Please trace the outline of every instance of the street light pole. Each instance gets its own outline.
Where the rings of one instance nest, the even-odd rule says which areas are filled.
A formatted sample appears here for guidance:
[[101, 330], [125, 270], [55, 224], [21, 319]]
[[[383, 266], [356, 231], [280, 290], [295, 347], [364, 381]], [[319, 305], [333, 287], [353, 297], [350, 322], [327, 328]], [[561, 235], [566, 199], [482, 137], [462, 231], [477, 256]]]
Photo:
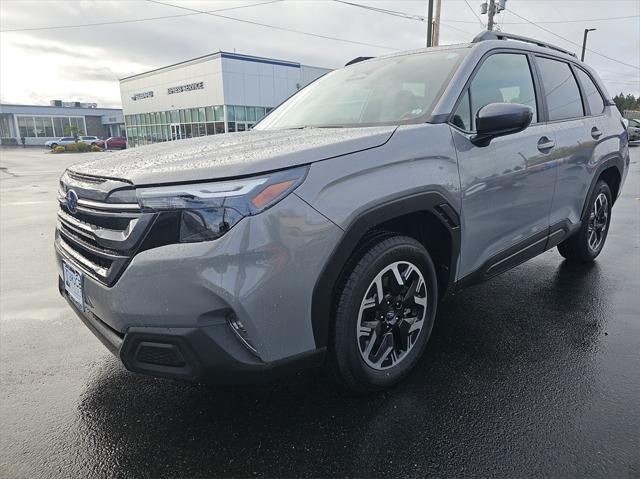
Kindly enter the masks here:
[[585, 54], [586, 48], [587, 37], [589, 32], [591, 31], [595, 31], [597, 29], [595, 28], [591, 28], [589, 29], [585, 29], [584, 32], [583, 42], [582, 49], [581, 57], [581, 61], [584, 61]]
[[427, 30], [427, 47], [432, 47], [433, 33], [433, 0], [429, 0], [428, 3], [428, 7]]

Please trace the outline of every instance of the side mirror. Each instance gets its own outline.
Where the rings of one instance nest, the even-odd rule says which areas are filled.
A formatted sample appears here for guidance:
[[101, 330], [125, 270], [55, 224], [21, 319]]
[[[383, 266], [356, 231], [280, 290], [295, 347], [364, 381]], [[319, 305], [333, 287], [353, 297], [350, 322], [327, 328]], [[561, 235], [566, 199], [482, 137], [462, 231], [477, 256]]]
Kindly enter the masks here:
[[527, 128], [531, 123], [533, 116], [533, 110], [528, 106], [522, 104], [512, 103], [491, 103], [483, 107], [477, 112], [476, 119], [476, 129], [477, 133], [470, 139], [476, 146], [487, 146], [493, 138], [520, 132]]

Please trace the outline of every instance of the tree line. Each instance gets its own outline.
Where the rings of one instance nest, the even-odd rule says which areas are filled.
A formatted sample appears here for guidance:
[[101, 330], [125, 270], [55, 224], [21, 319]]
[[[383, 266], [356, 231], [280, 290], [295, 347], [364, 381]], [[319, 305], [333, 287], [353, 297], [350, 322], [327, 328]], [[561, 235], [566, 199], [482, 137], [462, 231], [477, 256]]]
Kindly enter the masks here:
[[633, 110], [640, 111], [640, 95], [636, 98], [633, 94], [629, 94], [625, 95], [621, 92], [613, 97], [613, 100], [621, 113], [624, 113], [625, 110]]

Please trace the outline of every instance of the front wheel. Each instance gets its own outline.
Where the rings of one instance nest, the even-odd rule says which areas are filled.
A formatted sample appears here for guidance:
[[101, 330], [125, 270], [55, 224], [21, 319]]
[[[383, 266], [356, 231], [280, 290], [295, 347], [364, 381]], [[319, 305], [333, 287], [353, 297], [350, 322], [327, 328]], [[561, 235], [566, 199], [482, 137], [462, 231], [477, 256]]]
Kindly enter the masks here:
[[607, 237], [610, 223], [612, 202], [612, 197], [610, 189], [607, 183], [599, 179], [590, 198], [586, 213], [579, 231], [565, 241], [558, 245], [558, 250], [562, 256], [571, 261], [586, 262], [592, 261], [599, 255], [603, 248]]
[[330, 350], [330, 357], [339, 378], [349, 388], [360, 391], [379, 390], [397, 383], [413, 368], [425, 349], [434, 321], [437, 304], [437, 280], [433, 263], [426, 249], [414, 239], [401, 235], [384, 237], [367, 245], [360, 258], [354, 258], [338, 300]]

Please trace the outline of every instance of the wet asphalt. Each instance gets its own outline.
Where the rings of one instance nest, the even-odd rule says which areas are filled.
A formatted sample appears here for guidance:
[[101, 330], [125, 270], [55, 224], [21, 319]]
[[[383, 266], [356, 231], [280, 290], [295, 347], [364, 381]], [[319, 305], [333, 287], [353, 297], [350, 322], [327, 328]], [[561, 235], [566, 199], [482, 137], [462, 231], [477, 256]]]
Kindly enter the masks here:
[[255, 386], [196, 385], [144, 377], [125, 370], [78, 320], [58, 294], [52, 244], [55, 224], [57, 176], [78, 157], [49, 155], [38, 149], [0, 150], [1, 297], [0, 308], [0, 477], [399, 477], [640, 477], [640, 147], [635, 147], [629, 176], [613, 213], [613, 221], [605, 249], [595, 264], [576, 266], [565, 262], [555, 249], [491, 281], [462, 292], [441, 306], [427, 352], [411, 375], [393, 390], [373, 395], [355, 395], [339, 389], [322, 371], [314, 371], [274, 383]]

